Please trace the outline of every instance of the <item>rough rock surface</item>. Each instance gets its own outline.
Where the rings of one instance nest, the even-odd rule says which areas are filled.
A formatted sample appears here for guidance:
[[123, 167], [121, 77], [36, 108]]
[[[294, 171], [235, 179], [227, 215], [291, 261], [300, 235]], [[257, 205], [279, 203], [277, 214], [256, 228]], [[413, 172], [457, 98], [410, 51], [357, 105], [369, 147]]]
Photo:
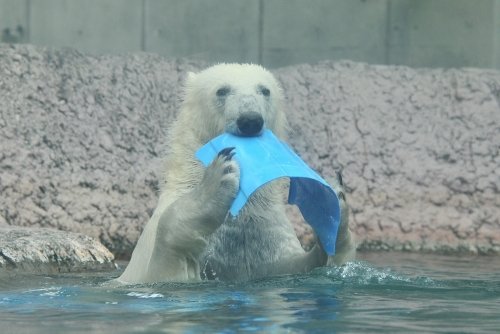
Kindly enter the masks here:
[[[471, 69], [444, 70], [414, 69], [403, 67], [377, 66], [348, 62], [326, 62], [313, 65], [294, 66], [273, 71], [283, 84], [288, 103], [292, 145], [300, 155], [328, 179], [341, 167], [349, 189], [348, 199], [352, 210], [352, 225], [361, 249], [390, 249], [500, 253], [500, 72]], [[143, 227], [156, 204], [162, 164], [161, 158], [169, 123], [178, 109], [182, 82], [187, 71], [199, 69], [205, 64], [168, 59], [152, 54], [95, 57], [81, 54], [73, 50], [55, 50], [23, 45], [0, 45], [0, 224], [47, 227], [84, 233], [97, 238], [120, 258], [129, 256]], [[297, 226], [306, 239], [310, 237], [303, 226]]]
[[327, 178], [334, 178], [334, 169], [342, 169], [349, 192], [348, 201], [352, 211], [351, 221], [360, 249], [385, 249], [480, 253], [500, 253], [500, 72], [491, 70], [467, 69], [417, 69], [389, 66], [377, 66], [348, 62], [325, 62], [314, 65], [303, 65], [285, 68], [275, 71], [286, 93], [291, 114], [289, 118], [292, 128], [291, 143], [304, 159]]
[[99, 242], [91, 237], [76, 233], [59, 231], [54, 229], [13, 227], [0, 227], [0, 273], [12, 271], [49, 274], [50, 273], [71, 272], [95, 270], [110, 270], [115, 269], [114, 258], [113, 254]]
[[129, 256], [156, 203], [158, 188], [157, 169], [161, 168], [160, 153], [167, 126], [177, 109], [182, 78], [192, 67], [189, 63], [168, 61], [156, 55], [138, 54], [120, 57], [89, 57], [69, 49], [58, 51], [23, 45], [0, 45], [0, 195], [0, 220], [10, 225], [50, 227], [62, 230], [80, 232], [97, 238], [119, 257]]

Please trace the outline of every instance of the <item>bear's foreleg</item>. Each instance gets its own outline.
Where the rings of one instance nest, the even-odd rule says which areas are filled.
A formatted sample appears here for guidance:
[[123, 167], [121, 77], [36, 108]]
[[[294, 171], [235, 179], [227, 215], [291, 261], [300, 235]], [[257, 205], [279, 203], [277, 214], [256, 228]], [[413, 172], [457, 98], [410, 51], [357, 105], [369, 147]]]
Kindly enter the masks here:
[[239, 168], [237, 164], [232, 158], [234, 154], [233, 148], [228, 148], [221, 151], [211, 164], [206, 168], [201, 183], [191, 191], [173, 202], [160, 216], [151, 261], [154, 265], [149, 267], [150, 273], [157, 281], [175, 281], [196, 280], [200, 279], [200, 270], [198, 259], [200, 255], [206, 247], [208, 238], [224, 221], [228, 213], [231, 204], [235, 197], [239, 187]]

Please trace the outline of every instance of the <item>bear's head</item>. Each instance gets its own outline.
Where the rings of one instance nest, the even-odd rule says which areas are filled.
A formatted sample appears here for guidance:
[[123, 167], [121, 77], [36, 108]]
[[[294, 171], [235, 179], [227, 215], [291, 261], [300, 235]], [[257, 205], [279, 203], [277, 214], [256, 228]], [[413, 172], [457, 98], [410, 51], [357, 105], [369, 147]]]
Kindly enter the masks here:
[[182, 113], [189, 114], [190, 127], [203, 143], [225, 132], [241, 136], [257, 136], [266, 128], [270, 129], [279, 137], [284, 138], [286, 131], [286, 121], [282, 106], [284, 98], [281, 87], [272, 74], [259, 65], [247, 64], [220, 64], [208, 68], [198, 73], [189, 73], [186, 83]]

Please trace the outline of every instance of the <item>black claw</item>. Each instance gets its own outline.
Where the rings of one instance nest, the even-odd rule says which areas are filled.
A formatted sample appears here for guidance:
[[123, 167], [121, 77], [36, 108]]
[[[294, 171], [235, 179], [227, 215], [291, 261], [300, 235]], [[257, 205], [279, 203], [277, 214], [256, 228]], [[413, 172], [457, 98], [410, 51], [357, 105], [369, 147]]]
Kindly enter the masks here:
[[339, 185], [343, 186], [342, 171], [340, 170], [335, 172], [337, 173], [336, 174]]
[[346, 200], [344, 192], [342, 192], [342, 191], [338, 193], [338, 197], [344, 201]]
[[219, 158], [220, 157], [222, 156], [226, 158], [224, 159], [227, 161], [231, 160], [235, 153], [234, 151], [235, 147], [229, 147], [221, 150], [218, 154]]

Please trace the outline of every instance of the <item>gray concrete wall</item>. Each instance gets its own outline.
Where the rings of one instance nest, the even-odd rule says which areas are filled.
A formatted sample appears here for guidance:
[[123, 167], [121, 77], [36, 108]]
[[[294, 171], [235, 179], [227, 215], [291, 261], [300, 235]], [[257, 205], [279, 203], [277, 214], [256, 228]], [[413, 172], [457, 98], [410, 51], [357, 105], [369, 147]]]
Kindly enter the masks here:
[[70, 47], [96, 54], [111, 54], [139, 51], [155, 52], [170, 57], [188, 57], [212, 62], [231, 61], [260, 63], [268, 67], [278, 67], [300, 63], [309, 63], [327, 59], [347, 59], [375, 64], [394, 64], [418, 67], [471, 67], [500, 68], [500, 0], [248, 0], [242, 1], [222, 0], [0, 0], [0, 37], [2, 42], [21, 43], [58, 47]]

